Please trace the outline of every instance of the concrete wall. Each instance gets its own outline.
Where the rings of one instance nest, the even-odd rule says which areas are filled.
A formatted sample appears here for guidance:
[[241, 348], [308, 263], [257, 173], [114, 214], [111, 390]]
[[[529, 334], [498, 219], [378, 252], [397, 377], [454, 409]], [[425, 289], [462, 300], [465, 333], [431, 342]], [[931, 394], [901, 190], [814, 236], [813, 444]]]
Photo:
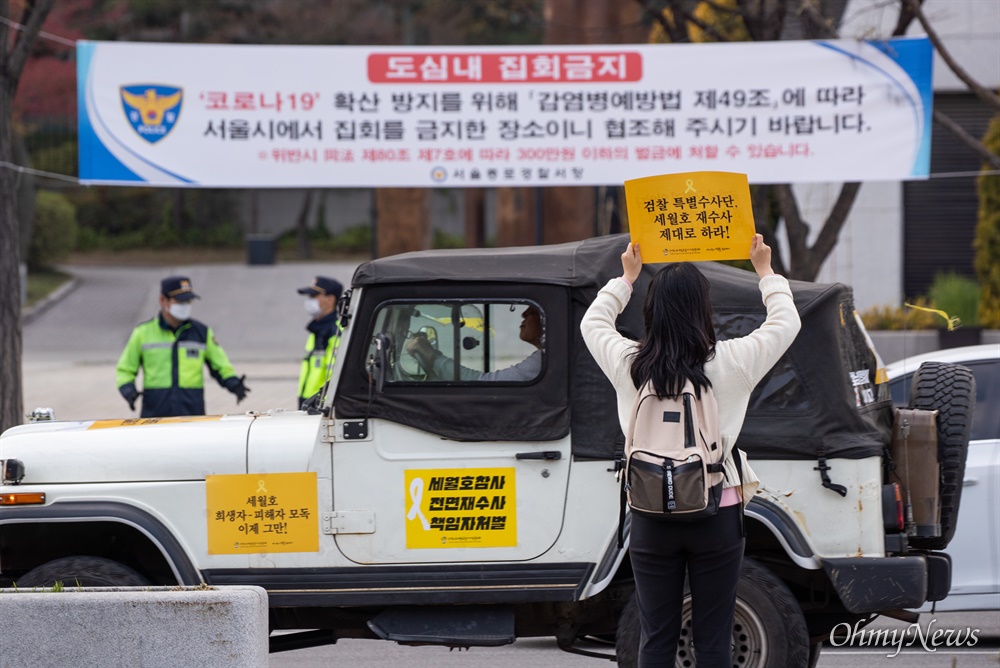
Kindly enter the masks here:
[[217, 589], [188, 589], [173, 587], [68, 589], [61, 592], [0, 589], [0, 668], [22, 668], [30, 666], [98, 666], [110, 668], [266, 668], [268, 664], [268, 603], [266, 591], [258, 587], [229, 587]]

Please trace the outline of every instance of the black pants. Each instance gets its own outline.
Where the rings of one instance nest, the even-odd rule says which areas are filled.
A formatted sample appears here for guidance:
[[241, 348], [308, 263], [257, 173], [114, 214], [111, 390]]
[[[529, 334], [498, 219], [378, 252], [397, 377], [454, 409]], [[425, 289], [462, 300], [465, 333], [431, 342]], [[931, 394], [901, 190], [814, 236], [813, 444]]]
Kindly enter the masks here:
[[745, 541], [742, 536], [740, 506], [734, 505], [722, 508], [712, 517], [692, 523], [662, 522], [632, 514], [630, 536], [630, 556], [634, 573], [641, 625], [639, 668], [673, 668], [680, 634], [685, 575], [687, 571], [692, 600], [692, 621], [693, 641], [698, 668], [732, 667], [732, 634], [736, 592]]

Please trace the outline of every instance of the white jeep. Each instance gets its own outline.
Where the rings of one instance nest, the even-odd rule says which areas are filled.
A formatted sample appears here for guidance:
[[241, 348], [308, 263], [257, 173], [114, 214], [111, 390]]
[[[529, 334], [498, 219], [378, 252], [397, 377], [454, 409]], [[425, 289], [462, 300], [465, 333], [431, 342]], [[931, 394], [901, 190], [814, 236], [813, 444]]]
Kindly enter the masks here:
[[[164, 419], [34, 423], [9, 429], [0, 439], [0, 587], [79, 583], [84, 586], [254, 584], [269, 592], [272, 630], [313, 629], [271, 636], [272, 652], [356, 637], [465, 647], [502, 645], [526, 636], [554, 636], [563, 649], [635, 665], [639, 631], [627, 547], [618, 548], [619, 492], [615, 471], [623, 444], [613, 390], [581, 341], [578, 322], [601, 286], [618, 273], [625, 236], [552, 246], [410, 253], [360, 265], [341, 303], [344, 332], [329, 385], [308, 410]], [[906, 450], [906, 471], [939, 467], [931, 492], [900, 489], [904, 466], [890, 448], [894, 410], [878, 358], [855, 313], [848, 287], [792, 282], [803, 325], [796, 341], [755, 392], [739, 442], [763, 482], [746, 511], [747, 547], [736, 612], [734, 650], [737, 665], [778, 668], [812, 664], [835, 625], [868, 621], [880, 614], [909, 618], [908, 610], [946, 596], [951, 562], [943, 550], [954, 531], [974, 396], [972, 376], [963, 366], [934, 365], [916, 374], [913, 407], [940, 411], [929, 429], [937, 447]], [[744, 335], [765, 318], [754, 274], [707, 262], [700, 266], [711, 281], [719, 339]], [[541, 362], [528, 380], [480, 377], [530, 356], [537, 348], [519, 339], [518, 326], [528, 305], [542, 314]], [[640, 336], [642, 299], [654, 267], [645, 269], [618, 327], [627, 336]], [[430, 364], [406, 352], [413, 337], [422, 335], [446, 364]], [[941, 504], [931, 515], [908, 512], [918, 493], [920, 503]], [[684, 634], [677, 665], [690, 665], [693, 650]]]

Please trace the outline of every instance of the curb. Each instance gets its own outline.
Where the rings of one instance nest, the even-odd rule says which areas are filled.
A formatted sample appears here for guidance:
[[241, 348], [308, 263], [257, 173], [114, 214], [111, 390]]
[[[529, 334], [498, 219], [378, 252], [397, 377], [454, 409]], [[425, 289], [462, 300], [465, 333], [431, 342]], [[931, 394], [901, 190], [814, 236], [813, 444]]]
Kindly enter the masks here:
[[25, 326], [42, 314], [61, 301], [80, 285], [81, 281], [75, 277], [71, 277], [68, 281], [31, 307], [22, 309], [21, 316], [21, 327]]
[[268, 598], [265, 589], [253, 586], [235, 586], [216, 589], [185, 587], [156, 587], [66, 588], [62, 591], [17, 589], [0, 590], [0, 637], [4, 638], [0, 668], [19, 668], [23, 666], [100, 666], [107, 668], [266, 668], [268, 664]]

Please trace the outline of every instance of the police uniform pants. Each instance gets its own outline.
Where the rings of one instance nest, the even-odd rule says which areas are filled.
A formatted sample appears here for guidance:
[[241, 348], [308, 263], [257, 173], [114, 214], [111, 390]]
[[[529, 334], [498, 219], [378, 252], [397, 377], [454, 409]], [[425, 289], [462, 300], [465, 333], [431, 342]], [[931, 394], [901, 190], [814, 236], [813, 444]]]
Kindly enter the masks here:
[[740, 506], [734, 505], [721, 508], [715, 516], [691, 523], [663, 522], [631, 514], [630, 556], [634, 573], [641, 626], [639, 668], [674, 668], [679, 637], [686, 570], [692, 597], [692, 620], [693, 642], [698, 668], [732, 667], [732, 634], [736, 592], [745, 541], [742, 535]]

